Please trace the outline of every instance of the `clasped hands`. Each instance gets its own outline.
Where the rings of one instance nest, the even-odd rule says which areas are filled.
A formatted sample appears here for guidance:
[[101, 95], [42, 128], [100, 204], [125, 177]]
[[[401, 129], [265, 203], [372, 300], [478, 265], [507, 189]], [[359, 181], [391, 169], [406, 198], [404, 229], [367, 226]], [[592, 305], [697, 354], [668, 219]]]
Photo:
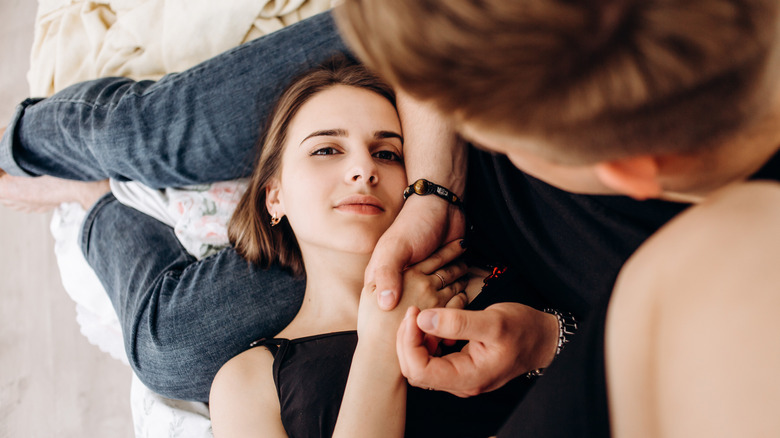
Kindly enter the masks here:
[[[441, 244], [462, 236], [463, 222], [462, 212], [437, 199], [417, 197], [410, 198], [396, 220], [379, 241], [366, 272], [365, 289], [374, 291], [380, 307], [386, 310], [406, 311], [396, 334], [396, 349], [402, 373], [413, 386], [445, 391], [461, 397], [468, 397], [497, 389], [516, 377], [534, 369], [547, 367], [555, 356], [558, 329], [556, 317], [518, 303], [498, 303], [480, 311], [463, 310], [449, 304], [446, 308], [421, 308], [405, 301], [402, 286], [404, 281], [403, 268], [412, 265], [435, 250]], [[460, 351], [442, 356], [435, 355], [436, 343], [439, 339], [468, 341]], [[447, 244], [439, 252], [446, 250]]]

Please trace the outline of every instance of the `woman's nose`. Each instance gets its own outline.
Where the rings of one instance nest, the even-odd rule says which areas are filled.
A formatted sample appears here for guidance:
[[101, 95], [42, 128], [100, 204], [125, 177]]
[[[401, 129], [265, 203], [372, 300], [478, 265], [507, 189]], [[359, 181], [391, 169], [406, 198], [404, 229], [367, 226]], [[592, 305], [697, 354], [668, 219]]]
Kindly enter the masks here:
[[376, 184], [378, 181], [377, 167], [371, 156], [367, 158], [362, 158], [353, 163], [346, 175], [348, 182], [361, 182], [369, 184]]

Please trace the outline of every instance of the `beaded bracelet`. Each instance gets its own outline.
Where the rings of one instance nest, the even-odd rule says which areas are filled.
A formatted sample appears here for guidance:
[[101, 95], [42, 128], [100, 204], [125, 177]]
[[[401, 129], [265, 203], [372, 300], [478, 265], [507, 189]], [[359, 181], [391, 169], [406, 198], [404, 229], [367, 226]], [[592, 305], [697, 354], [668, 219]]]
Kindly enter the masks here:
[[[556, 316], [558, 323], [558, 340], [556, 348], [555, 357], [559, 356], [564, 346], [572, 339], [570, 339], [575, 333], [578, 327], [576, 320], [571, 313], [564, 313], [555, 309], [547, 308], [542, 311]], [[528, 378], [532, 378], [540, 376], [544, 374], [545, 368], [539, 368], [528, 372], [524, 375]]]
[[448, 189], [444, 187], [424, 179], [419, 179], [406, 188], [403, 193], [404, 199], [406, 199], [413, 194], [415, 194], [423, 196], [433, 194], [441, 198], [462, 210], [464, 206], [461, 198]]

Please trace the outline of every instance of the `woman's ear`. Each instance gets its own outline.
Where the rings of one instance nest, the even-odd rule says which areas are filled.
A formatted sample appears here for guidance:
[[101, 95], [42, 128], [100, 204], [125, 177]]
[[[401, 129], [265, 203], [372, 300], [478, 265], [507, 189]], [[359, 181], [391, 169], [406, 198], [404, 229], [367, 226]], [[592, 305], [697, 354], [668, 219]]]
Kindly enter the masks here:
[[626, 195], [638, 200], [642, 200], [659, 197], [663, 191], [659, 178], [659, 164], [655, 157], [649, 156], [637, 156], [597, 163], [595, 167], [595, 173], [603, 184], [619, 193]]
[[265, 189], [266, 191], [266, 207], [270, 215], [273, 217], [281, 218], [285, 215], [280, 183], [278, 179], [274, 179], [269, 182]]

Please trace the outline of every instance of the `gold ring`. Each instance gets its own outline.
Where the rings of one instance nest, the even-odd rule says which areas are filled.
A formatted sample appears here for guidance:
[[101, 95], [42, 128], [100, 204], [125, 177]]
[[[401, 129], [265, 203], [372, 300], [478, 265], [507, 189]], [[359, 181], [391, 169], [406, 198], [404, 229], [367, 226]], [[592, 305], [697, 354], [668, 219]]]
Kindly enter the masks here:
[[435, 274], [441, 281], [442, 285], [440, 289], [442, 289], [446, 287], [446, 283], [444, 279], [438, 272], [434, 272], [434, 276]]

